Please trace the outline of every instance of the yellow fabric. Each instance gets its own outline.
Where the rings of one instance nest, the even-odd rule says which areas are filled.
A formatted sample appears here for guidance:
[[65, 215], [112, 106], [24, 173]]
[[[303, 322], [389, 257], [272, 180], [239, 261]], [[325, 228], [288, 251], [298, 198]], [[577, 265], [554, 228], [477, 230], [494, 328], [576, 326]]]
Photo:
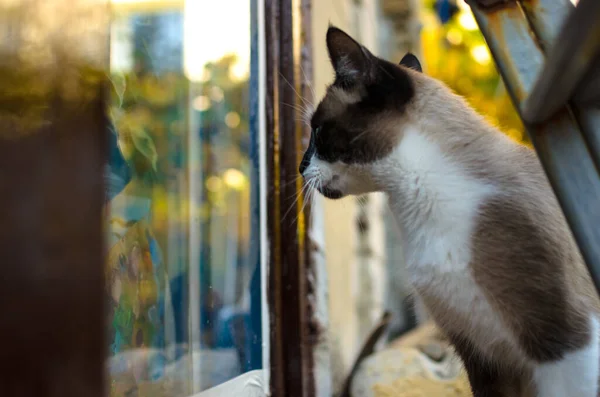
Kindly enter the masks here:
[[434, 379], [430, 379], [422, 377], [415, 377], [399, 378], [391, 384], [386, 385], [382, 384], [376, 384], [373, 388], [375, 397], [429, 397], [433, 396], [448, 397], [466, 397], [471, 396], [469, 385], [466, 377], [461, 376], [453, 381], [439, 381]]
[[363, 362], [353, 381], [351, 397], [472, 397], [466, 374], [458, 358], [451, 347], [439, 334], [433, 324], [426, 324], [393, 343], [387, 348], [375, 353]]

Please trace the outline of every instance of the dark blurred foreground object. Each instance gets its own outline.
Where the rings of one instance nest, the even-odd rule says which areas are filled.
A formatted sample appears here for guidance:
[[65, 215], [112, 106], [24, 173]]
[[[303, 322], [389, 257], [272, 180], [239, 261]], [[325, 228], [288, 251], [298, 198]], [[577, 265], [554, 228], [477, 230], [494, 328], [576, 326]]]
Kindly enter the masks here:
[[[104, 333], [102, 296], [103, 274], [103, 240], [102, 209], [104, 193], [103, 174], [106, 132], [102, 92], [99, 88], [96, 95], [85, 104], [73, 104], [57, 98], [48, 101], [48, 123], [26, 135], [6, 137], [14, 128], [4, 119], [0, 121], [0, 175], [0, 255], [3, 275], [0, 279], [0, 310], [3, 319], [0, 323], [0, 337], [5, 343], [0, 358], [6, 365], [0, 376], [1, 396], [101, 397], [103, 388]], [[0, 87], [0, 102], [7, 98]]]
[[0, 255], [2, 266], [0, 281], [0, 337], [4, 344], [0, 352], [3, 369], [0, 373], [0, 395], [15, 397], [104, 397], [104, 361], [103, 264], [104, 260], [102, 212], [104, 192], [103, 175], [106, 151], [107, 124], [105, 114], [104, 64], [108, 57], [106, 34], [109, 10], [98, 2], [84, 0], [54, 1], [0, 2]]

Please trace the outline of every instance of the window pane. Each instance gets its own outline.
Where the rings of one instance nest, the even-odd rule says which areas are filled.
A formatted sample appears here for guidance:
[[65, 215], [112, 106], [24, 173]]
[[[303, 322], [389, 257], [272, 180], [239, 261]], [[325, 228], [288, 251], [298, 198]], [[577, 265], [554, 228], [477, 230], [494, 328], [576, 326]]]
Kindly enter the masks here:
[[257, 143], [256, 90], [249, 90], [257, 77], [251, 72], [250, 0], [190, 1], [114, 1], [115, 13], [111, 31], [111, 69], [112, 93], [109, 114], [112, 125], [106, 213], [108, 248], [106, 272], [108, 306], [110, 391], [112, 396], [124, 396], [134, 392], [141, 396], [185, 396], [214, 386], [262, 365], [259, 215], [256, 153]]

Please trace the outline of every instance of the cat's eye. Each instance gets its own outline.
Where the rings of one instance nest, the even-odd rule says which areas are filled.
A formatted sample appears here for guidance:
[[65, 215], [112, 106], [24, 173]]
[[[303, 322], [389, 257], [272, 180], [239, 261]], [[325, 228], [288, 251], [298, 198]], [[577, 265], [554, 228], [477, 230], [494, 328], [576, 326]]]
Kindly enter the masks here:
[[319, 126], [314, 128], [313, 129], [313, 134], [315, 135], [319, 134], [322, 128], [323, 127]]

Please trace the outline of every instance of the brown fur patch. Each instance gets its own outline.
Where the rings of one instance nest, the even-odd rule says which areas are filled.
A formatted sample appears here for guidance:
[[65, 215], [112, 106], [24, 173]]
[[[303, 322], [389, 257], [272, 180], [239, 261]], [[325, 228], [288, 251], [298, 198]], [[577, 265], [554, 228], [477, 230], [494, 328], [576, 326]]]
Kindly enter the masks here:
[[559, 360], [569, 351], [581, 348], [589, 342], [589, 317], [594, 308], [577, 295], [589, 290], [589, 280], [575, 284], [567, 282], [573, 280], [574, 273], [582, 272], [582, 264], [566, 225], [559, 215], [558, 208], [546, 202], [522, 202], [528, 199], [536, 199], [526, 194], [515, 196], [510, 195], [493, 199], [482, 208], [480, 220], [474, 236], [473, 274], [476, 281], [517, 338], [523, 351], [532, 359], [539, 362]]
[[460, 358], [466, 370], [474, 397], [536, 397], [535, 390], [532, 380], [531, 369], [523, 365], [520, 358], [515, 356], [514, 348], [503, 342], [497, 342], [492, 345], [488, 345], [485, 353], [479, 351], [474, 346], [473, 341], [465, 336], [464, 328], [470, 323], [469, 318], [454, 310], [444, 302], [430, 295], [425, 291], [419, 291], [419, 294], [444, 335], [452, 345]]
[[449, 333], [448, 337], [464, 364], [469, 380], [474, 397], [534, 397], [533, 391], [530, 386], [530, 379], [531, 375], [527, 372], [522, 372], [512, 371], [497, 366], [494, 362], [487, 360], [480, 354], [473, 351], [470, 341], [459, 335]]
[[[468, 339], [465, 335], [473, 333], [465, 331], [471, 322], [470, 319], [462, 313], [454, 309], [445, 302], [430, 294], [428, 290], [423, 289], [418, 291], [419, 295], [422, 299], [432, 317], [440, 328], [442, 332], [454, 345], [457, 340], [463, 341], [461, 346], [455, 346], [460, 356], [464, 361], [464, 356], [470, 356], [472, 360], [483, 363], [493, 364], [495, 368], [495, 372], [502, 373], [514, 372], [515, 374], [525, 372], [526, 368], [523, 364], [522, 359], [516, 354], [511, 346], [505, 341], [496, 341], [488, 343], [485, 352], [478, 351], [473, 340]], [[503, 362], [497, 361], [492, 363], [489, 357], [501, 357]]]

